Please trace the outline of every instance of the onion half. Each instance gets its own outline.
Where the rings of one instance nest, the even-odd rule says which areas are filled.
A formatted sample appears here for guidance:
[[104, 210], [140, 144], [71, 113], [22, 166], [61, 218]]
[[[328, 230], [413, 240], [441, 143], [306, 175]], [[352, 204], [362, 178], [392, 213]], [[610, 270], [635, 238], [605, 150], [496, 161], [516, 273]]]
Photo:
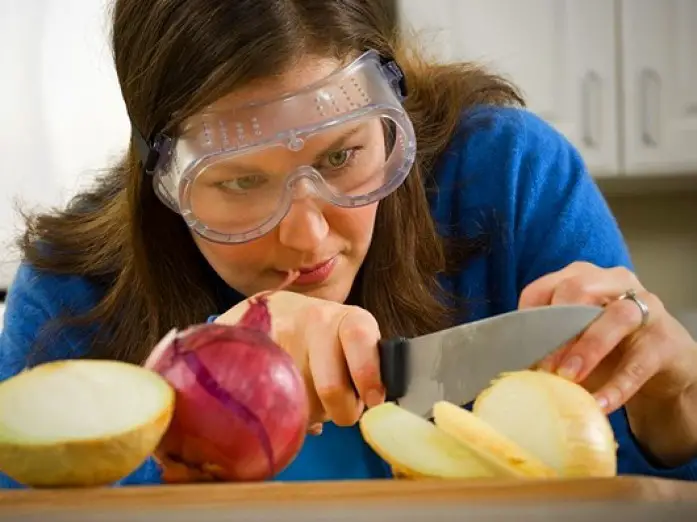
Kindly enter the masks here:
[[0, 471], [22, 484], [32, 487], [86, 487], [108, 485], [124, 478], [137, 469], [157, 447], [171, 420], [174, 404], [174, 391], [159, 375], [135, 365], [113, 361], [91, 360], [73, 360], [45, 363], [0, 383]]
[[500, 433], [514, 441], [523, 449], [537, 456], [541, 461], [555, 469], [562, 477], [607, 477], [616, 475], [617, 459], [616, 452], [617, 446], [610, 422], [592, 395], [583, 387], [559, 376], [542, 371], [526, 371], [504, 374], [487, 389], [481, 393], [474, 403], [473, 412]]

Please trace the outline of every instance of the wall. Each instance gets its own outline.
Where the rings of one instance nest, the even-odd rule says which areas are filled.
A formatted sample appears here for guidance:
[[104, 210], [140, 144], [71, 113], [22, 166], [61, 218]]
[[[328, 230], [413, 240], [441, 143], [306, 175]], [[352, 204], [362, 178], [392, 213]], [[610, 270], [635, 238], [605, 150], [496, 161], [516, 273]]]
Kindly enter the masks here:
[[130, 127], [111, 59], [108, 35], [110, 0], [1, 0], [0, 5], [0, 119], [0, 153], [3, 163], [0, 178], [0, 288], [6, 288], [14, 276], [18, 257], [13, 245], [22, 224], [15, 211], [18, 205], [27, 210], [64, 204], [78, 189], [91, 181], [98, 169], [104, 168], [125, 149], [128, 143]]
[[679, 313], [692, 309], [697, 309], [697, 192], [682, 194], [677, 193], [661, 194], [635, 194], [623, 196], [608, 196], [608, 202], [616, 216], [627, 241], [634, 260], [637, 272], [645, 286], [661, 296], [669, 310]]

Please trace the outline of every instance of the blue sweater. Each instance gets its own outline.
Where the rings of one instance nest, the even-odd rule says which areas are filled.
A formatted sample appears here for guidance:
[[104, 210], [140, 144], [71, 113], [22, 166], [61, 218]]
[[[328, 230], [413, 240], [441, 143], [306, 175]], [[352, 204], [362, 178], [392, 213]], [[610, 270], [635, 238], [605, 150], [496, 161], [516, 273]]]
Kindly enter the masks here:
[[[559, 133], [535, 116], [523, 110], [486, 107], [471, 111], [463, 118], [459, 132], [436, 166], [435, 189], [431, 196], [431, 212], [442, 232], [475, 235], [487, 233], [490, 247], [456, 274], [442, 280], [444, 287], [467, 300], [467, 321], [516, 309], [521, 290], [540, 276], [558, 270], [575, 261], [584, 260], [605, 267], [621, 265], [631, 267], [629, 255], [615, 221], [577, 152]], [[23, 369], [32, 343], [40, 327], [63, 310], [78, 312], [90, 309], [100, 297], [100, 291], [85, 278], [43, 274], [23, 264], [7, 297], [4, 331], [0, 337], [0, 381]], [[389, 467], [364, 443], [357, 427], [339, 427], [329, 423], [321, 436], [308, 438], [296, 460], [275, 479], [280, 481], [384, 478], [390, 475]], [[618, 472], [697, 480], [697, 460], [674, 469], [659, 468], [649, 462], [631, 436], [624, 409], [609, 416], [618, 442]], [[47, 356], [54, 359], [76, 357], [85, 353], [87, 338], [65, 332], [56, 337]], [[161, 472], [150, 458], [135, 472], [119, 484], [158, 484]], [[0, 474], [0, 487], [20, 486]]]

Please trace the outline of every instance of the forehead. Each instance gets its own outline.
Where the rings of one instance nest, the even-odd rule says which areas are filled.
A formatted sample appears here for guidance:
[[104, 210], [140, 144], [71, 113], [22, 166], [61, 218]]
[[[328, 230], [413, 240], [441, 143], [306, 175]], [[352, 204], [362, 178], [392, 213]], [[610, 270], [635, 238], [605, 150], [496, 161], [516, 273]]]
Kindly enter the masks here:
[[251, 103], [260, 103], [278, 98], [284, 95], [301, 90], [329, 76], [343, 65], [338, 59], [311, 55], [306, 55], [295, 63], [287, 70], [277, 75], [257, 80], [235, 90], [219, 99], [209, 107], [215, 111], [239, 107]]

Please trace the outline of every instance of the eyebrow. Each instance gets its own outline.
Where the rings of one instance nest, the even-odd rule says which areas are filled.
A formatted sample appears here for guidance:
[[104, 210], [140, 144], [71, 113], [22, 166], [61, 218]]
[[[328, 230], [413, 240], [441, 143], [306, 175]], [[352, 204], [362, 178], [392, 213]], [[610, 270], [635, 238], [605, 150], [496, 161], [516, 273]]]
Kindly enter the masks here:
[[340, 150], [344, 147], [346, 142], [360, 131], [363, 129], [363, 125], [359, 124], [353, 128], [343, 134], [333, 141], [329, 146], [324, 148], [321, 152], [316, 155], [314, 159], [313, 164], [319, 162], [326, 153], [330, 151]]
[[[364, 124], [359, 124], [341, 135], [321, 151], [317, 153], [313, 159], [312, 165], [317, 163], [330, 151], [340, 150], [344, 146], [346, 142], [358, 133], [364, 128]], [[245, 173], [267, 175], [267, 172], [254, 166], [247, 165], [243, 162], [235, 163], [229, 166], [236, 170], [244, 171]]]

